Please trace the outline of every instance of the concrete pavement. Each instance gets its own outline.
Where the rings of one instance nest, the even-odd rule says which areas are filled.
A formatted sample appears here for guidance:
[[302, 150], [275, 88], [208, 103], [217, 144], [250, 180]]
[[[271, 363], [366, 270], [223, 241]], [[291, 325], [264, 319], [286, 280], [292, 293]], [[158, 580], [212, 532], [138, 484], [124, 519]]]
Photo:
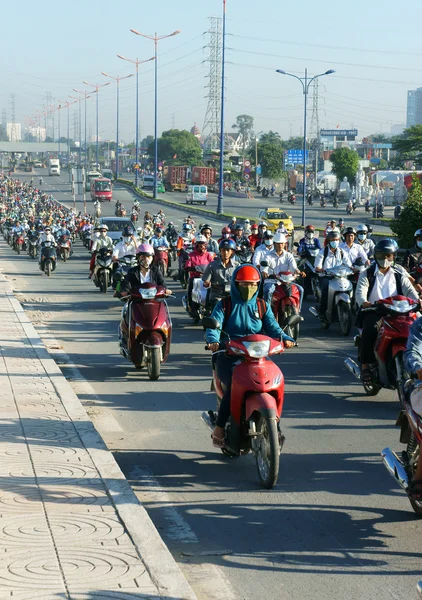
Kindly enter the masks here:
[[0, 275], [0, 453], [2, 457], [0, 479], [0, 598], [86, 600], [96, 598], [195, 599], [196, 597], [162, 541], [144, 509], [138, 502], [111, 454], [107, 449], [72, 389], [44, 346], [21, 306], [14, 296], [4, 275]]

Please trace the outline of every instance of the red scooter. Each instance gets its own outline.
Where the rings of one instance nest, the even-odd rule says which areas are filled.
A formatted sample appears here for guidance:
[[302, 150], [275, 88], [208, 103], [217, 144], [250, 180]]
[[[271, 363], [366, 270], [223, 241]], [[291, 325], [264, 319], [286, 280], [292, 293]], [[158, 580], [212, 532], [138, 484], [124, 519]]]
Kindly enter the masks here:
[[276, 287], [271, 299], [271, 309], [281, 328], [286, 328], [286, 333], [296, 341], [299, 336], [299, 324], [302, 318], [294, 325], [290, 325], [286, 326], [287, 319], [292, 315], [296, 315], [300, 316], [300, 292], [298, 287], [293, 283], [295, 279], [295, 275], [289, 272], [282, 272], [273, 277], [276, 283]]
[[155, 247], [155, 251], [153, 263], [156, 264], [161, 271], [164, 278], [167, 274], [168, 270], [169, 258], [168, 253], [170, 249], [164, 246]]
[[14, 249], [16, 250], [17, 254], [21, 254], [21, 250], [24, 249], [25, 245], [25, 239], [23, 234], [18, 234], [17, 236], [16, 234], [14, 245], [15, 246]]
[[165, 362], [169, 354], [171, 341], [172, 325], [166, 301], [165, 288], [149, 283], [140, 284], [139, 288], [131, 290], [131, 294], [124, 310], [119, 329], [120, 352], [128, 360], [134, 364], [135, 368], [140, 369], [147, 365], [148, 376], [152, 380], [156, 380], [160, 377], [161, 363]]
[[[405, 350], [410, 328], [417, 317], [415, 313], [419, 309], [420, 303], [408, 297], [397, 295], [376, 302], [372, 307], [361, 309], [363, 312], [376, 311], [382, 321], [374, 347], [376, 363], [370, 365], [372, 377], [371, 383], [362, 383], [366, 394], [371, 397], [377, 395], [382, 388], [391, 389], [397, 389], [400, 402], [404, 402], [404, 384], [407, 378], [403, 362], [403, 354]], [[361, 338], [359, 334], [355, 339], [355, 344], [358, 348], [358, 364], [348, 357], [344, 362], [345, 366], [360, 380], [361, 372], [360, 348]]]
[[[255, 455], [259, 478], [262, 486], [270, 490], [277, 482], [279, 467], [279, 458], [285, 439], [280, 427], [280, 419], [282, 412], [284, 397], [284, 378], [280, 369], [269, 357], [283, 352], [284, 346], [282, 342], [259, 334], [228, 340], [226, 349], [218, 352], [226, 352], [228, 356], [235, 356], [240, 360], [233, 369], [232, 390], [230, 405], [230, 416], [226, 425], [225, 436], [226, 445], [221, 451], [232, 458], [251, 451]], [[222, 384], [217, 375], [213, 360], [213, 382], [217, 397], [217, 409], [224, 393]], [[203, 421], [212, 431], [216, 424], [216, 414], [212, 410], [202, 414]], [[202, 321], [204, 328], [217, 329], [220, 325], [217, 320], [211, 317], [205, 317]], [[298, 316], [293, 316], [289, 318], [293, 322]]]
[[57, 249], [57, 253], [60, 258], [63, 262], [66, 262], [69, 257], [70, 257], [71, 247], [69, 236], [65, 235], [61, 235], [58, 241]]

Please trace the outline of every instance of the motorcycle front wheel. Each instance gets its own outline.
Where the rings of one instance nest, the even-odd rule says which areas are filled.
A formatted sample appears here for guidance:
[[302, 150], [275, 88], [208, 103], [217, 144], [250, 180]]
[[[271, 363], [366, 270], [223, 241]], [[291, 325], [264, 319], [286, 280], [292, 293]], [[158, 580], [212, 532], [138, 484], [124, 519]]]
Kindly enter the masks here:
[[339, 322], [341, 331], [344, 336], [348, 336], [350, 333], [352, 325], [352, 313], [350, 305], [344, 301], [340, 300], [337, 305], [338, 317]]
[[147, 370], [149, 379], [153, 381], [158, 380], [160, 375], [161, 359], [161, 355], [160, 348], [147, 348]]
[[48, 277], [50, 277], [52, 269], [52, 265], [50, 260], [47, 260], [45, 264], [45, 272]]
[[259, 449], [256, 453], [256, 461], [258, 473], [261, 485], [267, 489], [272, 489], [277, 482], [279, 470], [279, 460], [280, 448], [276, 420], [273, 418], [269, 418], [261, 415], [256, 425], [257, 432], [259, 434]]

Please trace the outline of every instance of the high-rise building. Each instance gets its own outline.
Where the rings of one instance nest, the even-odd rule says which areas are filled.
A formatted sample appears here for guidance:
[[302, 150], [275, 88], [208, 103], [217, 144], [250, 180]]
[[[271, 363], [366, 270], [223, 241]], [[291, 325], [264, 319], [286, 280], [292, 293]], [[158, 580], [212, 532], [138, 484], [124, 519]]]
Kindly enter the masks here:
[[46, 129], [43, 127], [37, 126], [33, 126], [28, 128], [28, 132], [35, 138], [35, 141], [42, 142], [44, 142], [46, 138]]
[[417, 124], [422, 124], [422, 88], [418, 88], [415, 90], [408, 90], [407, 97], [407, 109], [406, 128]]
[[9, 139], [9, 141], [15, 142], [17, 141], [21, 141], [22, 137], [21, 136], [21, 124], [19, 123], [14, 122], [10, 123], [10, 122], [6, 124], [6, 132]]

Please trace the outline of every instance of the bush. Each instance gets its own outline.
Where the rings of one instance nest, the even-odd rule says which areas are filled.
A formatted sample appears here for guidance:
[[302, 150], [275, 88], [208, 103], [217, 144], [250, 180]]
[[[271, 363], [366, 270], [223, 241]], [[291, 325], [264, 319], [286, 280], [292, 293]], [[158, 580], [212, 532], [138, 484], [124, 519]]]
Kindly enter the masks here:
[[411, 248], [414, 244], [414, 233], [418, 228], [422, 227], [422, 186], [421, 182], [416, 175], [413, 175], [413, 183], [406, 202], [398, 219], [394, 219], [391, 223], [391, 229], [398, 237], [398, 243], [401, 248]]

